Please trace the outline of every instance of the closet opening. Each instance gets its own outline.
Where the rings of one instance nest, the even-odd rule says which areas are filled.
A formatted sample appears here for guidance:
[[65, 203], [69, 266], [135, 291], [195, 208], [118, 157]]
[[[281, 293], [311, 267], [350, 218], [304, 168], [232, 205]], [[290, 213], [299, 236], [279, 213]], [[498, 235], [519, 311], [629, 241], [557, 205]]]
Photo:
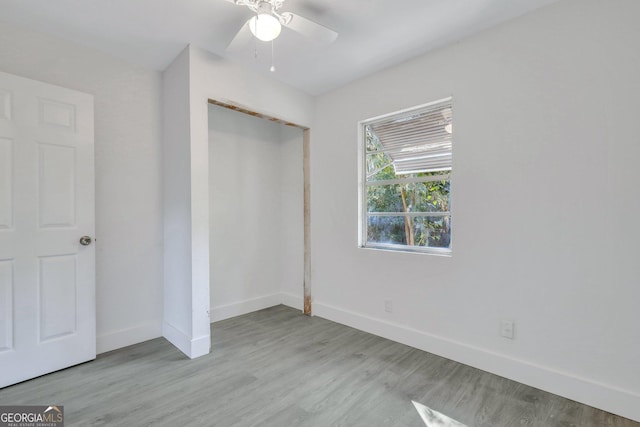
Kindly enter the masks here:
[[311, 315], [310, 250], [309, 149], [310, 129], [296, 124], [245, 109], [232, 104], [209, 100], [208, 113], [209, 174], [210, 318], [213, 322], [279, 304], [283, 304], [301, 309], [307, 315]]

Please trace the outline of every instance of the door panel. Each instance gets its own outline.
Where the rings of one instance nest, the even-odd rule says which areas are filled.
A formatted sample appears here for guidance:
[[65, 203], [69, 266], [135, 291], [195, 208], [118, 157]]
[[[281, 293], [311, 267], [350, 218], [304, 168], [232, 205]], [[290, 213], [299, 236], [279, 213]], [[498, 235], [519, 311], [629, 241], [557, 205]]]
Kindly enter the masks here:
[[63, 256], [41, 257], [40, 262], [39, 294], [40, 298], [40, 342], [66, 335], [76, 333], [76, 296], [77, 292], [76, 279], [76, 255], [71, 255]]
[[81, 236], [94, 236], [94, 202], [93, 99], [90, 95], [0, 72], [0, 387], [90, 360], [95, 358], [95, 245], [83, 246], [78, 242]]
[[11, 350], [13, 346], [13, 260], [0, 260], [0, 352]]
[[11, 139], [5, 138], [0, 138], [0, 229], [12, 229], [13, 217], [12, 189], [13, 187], [13, 143]]
[[39, 159], [38, 165], [39, 173], [39, 220], [41, 229], [55, 227], [75, 227], [75, 183], [76, 168], [75, 163], [75, 147], [69, 147], [38, 143]]
[[11, 120], [11, 108], [12, 104], [11, 99], [11, 92], [6, 90], [0, 89], [0, 119]]
[[73, 132], [75, 129], [75, 105], [59, 102], [52, 100], [39, 98], [40, 124], [44, 126], [57, 126], [63, 128], [67, 128], [68, 130]]

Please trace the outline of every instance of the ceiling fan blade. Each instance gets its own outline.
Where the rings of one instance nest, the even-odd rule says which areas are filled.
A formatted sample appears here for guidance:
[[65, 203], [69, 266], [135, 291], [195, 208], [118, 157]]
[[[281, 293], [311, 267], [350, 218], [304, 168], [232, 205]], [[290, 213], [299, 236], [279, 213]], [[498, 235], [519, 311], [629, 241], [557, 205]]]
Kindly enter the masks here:
[[228, 45], [226, 49], [228, 51], [236, 50], [245, 46], [249, 44], [253, 40], [253, 36], [249, 28], [249, 20], [247, 20], [230, 43]]
[[338, 33], [330, 29], [298, 15], [288, 12], [281, 14], [287, 21], [284, 26], [293, 30], [319, 43], [328, 44], [334, 42], [338, 36]]

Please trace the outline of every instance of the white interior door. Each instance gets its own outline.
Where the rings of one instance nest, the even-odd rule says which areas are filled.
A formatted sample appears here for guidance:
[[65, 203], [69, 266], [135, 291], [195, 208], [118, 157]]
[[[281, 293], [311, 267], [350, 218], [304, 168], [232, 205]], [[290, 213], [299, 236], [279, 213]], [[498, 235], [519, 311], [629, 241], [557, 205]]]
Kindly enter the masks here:
[[81, 236], [94, 237], [94, 152], [93, 99], [90, 95], [0, 72], [0, 388], [8, 385], [93, 359], [96, 353], [95, 334], [95, 251], [93, 242], [85, 246], [80, 243]]

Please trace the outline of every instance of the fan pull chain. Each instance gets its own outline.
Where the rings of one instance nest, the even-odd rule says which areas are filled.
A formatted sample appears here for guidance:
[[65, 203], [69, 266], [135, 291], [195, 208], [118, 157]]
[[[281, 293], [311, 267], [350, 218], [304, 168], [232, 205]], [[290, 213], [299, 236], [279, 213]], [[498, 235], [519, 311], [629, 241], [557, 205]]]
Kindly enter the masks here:
[[271, 60], [272, 66], [271, 64], [270, 70], [271, 72], [275, 72], [276, 68], [275, 67], [274, 50], [274, 40], [272, 40], [271, 45], [271, 50], [272, 62]]
[[[254, 45], [254, 59], [258, 60], [257, 59], [258, 57], [258, 42], [256, 37], [253, 37]], [[257, 21], [256, 24], [257, 26]]]

